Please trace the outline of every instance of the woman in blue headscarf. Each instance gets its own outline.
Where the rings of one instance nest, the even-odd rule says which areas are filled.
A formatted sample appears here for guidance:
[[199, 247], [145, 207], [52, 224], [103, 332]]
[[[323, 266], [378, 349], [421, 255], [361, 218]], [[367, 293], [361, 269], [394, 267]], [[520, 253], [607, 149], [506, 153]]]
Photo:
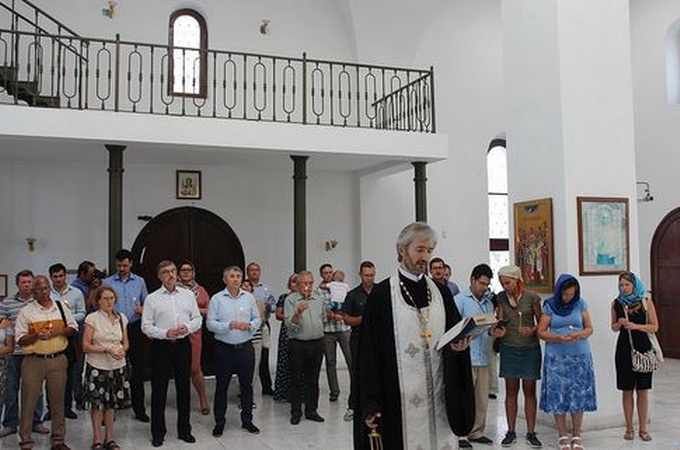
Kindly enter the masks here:
[[[554, 295], [544, 302], [537, 332], [540, 339], [546, 341], [540, 403], [541, 410], [554, 416], [559, 433], [558, 446], [559, 450], [583, 450], [581, 432], [584, 412], [597, 410], [594, 372], [592, 355], [587, 339], [593, 332], [591, 318], [585, 302], [580, 296], [580, 286], [576, 278], [568, 274], [561, 274], [557, 281], [554, 290]], [[571, 414], [573, 428], [570, 439], [566, 421], [566, 414]]]
[[648, 391], [652, 386], [652, 373], [633, 372], [631, 354], [631, 338], [634, 348], [638, 351], [644, 353], [652, 348], [648, 333], [658, 331], [657, 317], [654, 305], [642, 281], [634, 274], [630, 272], [624, 272], [619, 275], [619, 296], [612, 302], [611, 317], [611, 327], [614, 332], [619, 332], [616, 348], [615, 361], [617, 376], [617, 388], [622, 391], [624, 416], [626, 424], [624, 440], [633, 440], [635, 435], [633, 425], [634, 398], [633, 393], [637, 391], [637, 404], [639, 424], [639, 436], [644, 441], [652, 441], [651, 436], [648, 431]]

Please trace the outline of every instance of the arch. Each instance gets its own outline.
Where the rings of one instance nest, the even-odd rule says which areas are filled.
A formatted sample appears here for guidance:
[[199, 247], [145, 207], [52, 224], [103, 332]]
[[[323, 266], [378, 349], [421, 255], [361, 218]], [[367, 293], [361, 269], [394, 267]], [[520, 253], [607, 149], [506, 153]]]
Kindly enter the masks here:
[[[201, 14], [194, 10], [185, 8], [178, 10], [171, 14], [169, 21], [168, 47], [169, 51], [168, 89], [169, 95], [203, 98], [207, 98], [208, 44], [208, 34], [206, 21]], [[187, 35], [180, 35], [177, 29], [177, 24], [186, 26], [194, 24], [199, 29]], [[188, 35], [190, 43], [182, 42]], [[179, 50], [174, 47], [185, 47]], [[190, 50], [186, 48], [196, 48], [196, 50]]]
[[680, 358], [680, 329], [676, 325], [680, 320], [680, 206], [667, 214], [659, 224], [652, 239], [650, 257], [652, 277], [652, 289], [654, 301], [657, 308], [657, 314], [659, 322], [659, 330], [658, 334], [660, 342], [666, 356]]
[[168, 210], [158, 215], [145, 225], [138, 235], [132, 248], [134, 271], [145, 278], [150, 292], [160, 286], [155, 270], [157, 263], [165, 258], [179, 263], [183, 260], [190, 260], [196, 265], [196, 279], [211, 295], [223, 288], [222, 279], [222, 270], [227, 266], [236, 265], [244, 269], [245, 259], [242, 245], [237, 235], [225, 220], [210, 211], [192, 206], [186, 206]]

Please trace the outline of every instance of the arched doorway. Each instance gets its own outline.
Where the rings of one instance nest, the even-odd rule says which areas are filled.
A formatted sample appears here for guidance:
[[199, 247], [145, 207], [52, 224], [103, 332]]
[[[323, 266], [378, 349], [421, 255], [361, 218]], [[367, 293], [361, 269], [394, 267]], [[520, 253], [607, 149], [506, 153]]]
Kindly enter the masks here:
[[[224, 288], [222, 281], [223, 268], [234, 265], [244, 268], [245, 259], [241, 243], [233, 229], [222, 218], [207, 210], [194, 207], [180, 207], [166, 211], [155, 217], [141, 230], [132, 247], [134, 272], [143, 277], [146, 281], [149, 293], [161, 287], [156, 272], [156, 265], [163, 260], [170, 260], [178, 264], [185, 260], [191, 260], [196, 267], [196, 280], [212, 295]], [[204, 321], [203, 335], [202, 366], [205, 374], [212, 374], [212, 334], [207, 331]], [[143, 361], [150, 361], [150, 346], [146, 341], [142, 350]], [[150, 379], [150, 372], [148, 366], [144, 377]]]
[[663, 219], [655, 232], [652, 242], [651, 253], [652, 290], [659, 319], [659, 328], [658, 337], [665, 356], [676, 358], [680, 358], [680, 329], [676, 324], [680, 322], [680, 207], [670, 213]]
[[225, 267], [236, 265], [243, 268], [245, 260], [242, 246], [236, 234], [226, 222], [214, 213], [204, 209], [193, 207], [181, 207], [166, 211], [153, 218], [140, 232], [132, 248], [135, 272], [144, 277], [150, 292], [158, 288], [160, 283], [156, 275], [156, 265], [162, 260], [171, 260], [179, 263], [184, 260], [192, 260], [196, 267], [196, 279], [211, 295], [222, 289], [222, 272]]

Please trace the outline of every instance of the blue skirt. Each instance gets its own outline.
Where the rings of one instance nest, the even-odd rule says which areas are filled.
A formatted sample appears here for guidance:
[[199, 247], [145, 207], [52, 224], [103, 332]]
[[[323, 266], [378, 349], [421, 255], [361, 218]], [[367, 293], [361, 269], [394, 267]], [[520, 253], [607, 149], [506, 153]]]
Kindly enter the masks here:
[[550, 414], [562, 414], [580, 412], [593, 411], [597, 410], [595, 380], [592, 356], [588, 354], [563, 355], [546, 354], [540, 398], [540, 410]]
[[541, 346], [525, 347], [517, 347], [501, 344], [500, 349], [500, 371], [499, 376], [502, 378], [515, 378], [530, 381], [535, 381], [541, 378]]

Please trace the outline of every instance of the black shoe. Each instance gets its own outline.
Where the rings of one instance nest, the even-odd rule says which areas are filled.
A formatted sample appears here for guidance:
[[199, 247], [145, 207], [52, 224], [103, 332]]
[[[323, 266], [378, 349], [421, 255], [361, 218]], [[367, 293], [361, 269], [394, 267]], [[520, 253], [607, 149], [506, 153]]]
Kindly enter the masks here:
[[297, 415], [292, 415], [290, 419], [290, 423], [293, 425], [295, 425], [299, 424], [301, 420], [301, 416]]
[[149, 417], [146, 413], [143, 412], [139, 414], [135, 414], [135, 419], [139, 421], [144, 423], [148, 423], [150, 422], [150, 418]]
[[332, 395], [329, 397], [329, 401], [332, 402], [337, 402], [339, 397], [339, 395]]
[[51, 413], [48, 409], [48, 412], [44, 415], [43, 420], [43, 422], [51, 421]]
[[187, 443], [195, 443], [196, 441], [195, 437], [189, 433], [187, 434], [179, 435], [178, 438], [183, 441]]
[[212, 435], [215, 437], [220, 437], [223, 435], [224, 427], [225, 426], [215, 426], [212, 432]]
[[513, 431], [508, 431], [505, 436], [501, 443], [502, 448], [503, 447], [509, 447], [517, 441], [517, 437], [515, 432]]
[[325, 420], [324, 418], [320, 416], [317, 412], [315, 412], [311, 413], [305, 414], [305, 418], [312, 421], [317, 422], [324, 422]]
[[458, 443], [459, 448], [473, 448], [472, 444], [471, 443], [464, 439], [460, 439]]
[[248, 424], [244, 424], [242, 425], [242, 429], [244, 429], [248, 431], [249, 433], [254, 434], [259, 434], [260, 432], [259, 428], [254, 425], [255, 424], [250, 423]]
[[152, 446], [155, 447], [161, 447], [163, 444], [163, 438], [153, 438], [152, 441]]
[[66, 410], [64, 414], [66, 418], [71, 419], [77, 419], [78, 417], [76, 413], [73, 410], [69, 409], [67, 410]]
[[492, 393], [488, 395], [488, 398], [493, 400], [497, 399], [497, 395]]
[[492, 440], [485, 436], [481, 436], [477, 438], [469, 438], [470, 443], [471, 442], [483, 444], [492, 444], [493, 442]]
[[270, 389], [263, 389], [262, 394], [263, 395], [267, 395], [272, 396], [276, 393], [275, 392], [273, 389], [269, 388]]
[[530, 432], [532, 433], [527, 433], [526, 438], [527, 443], [533, 448], [542, 448], [542, 444], [540, 440], [537, 437], [535, 432]]

